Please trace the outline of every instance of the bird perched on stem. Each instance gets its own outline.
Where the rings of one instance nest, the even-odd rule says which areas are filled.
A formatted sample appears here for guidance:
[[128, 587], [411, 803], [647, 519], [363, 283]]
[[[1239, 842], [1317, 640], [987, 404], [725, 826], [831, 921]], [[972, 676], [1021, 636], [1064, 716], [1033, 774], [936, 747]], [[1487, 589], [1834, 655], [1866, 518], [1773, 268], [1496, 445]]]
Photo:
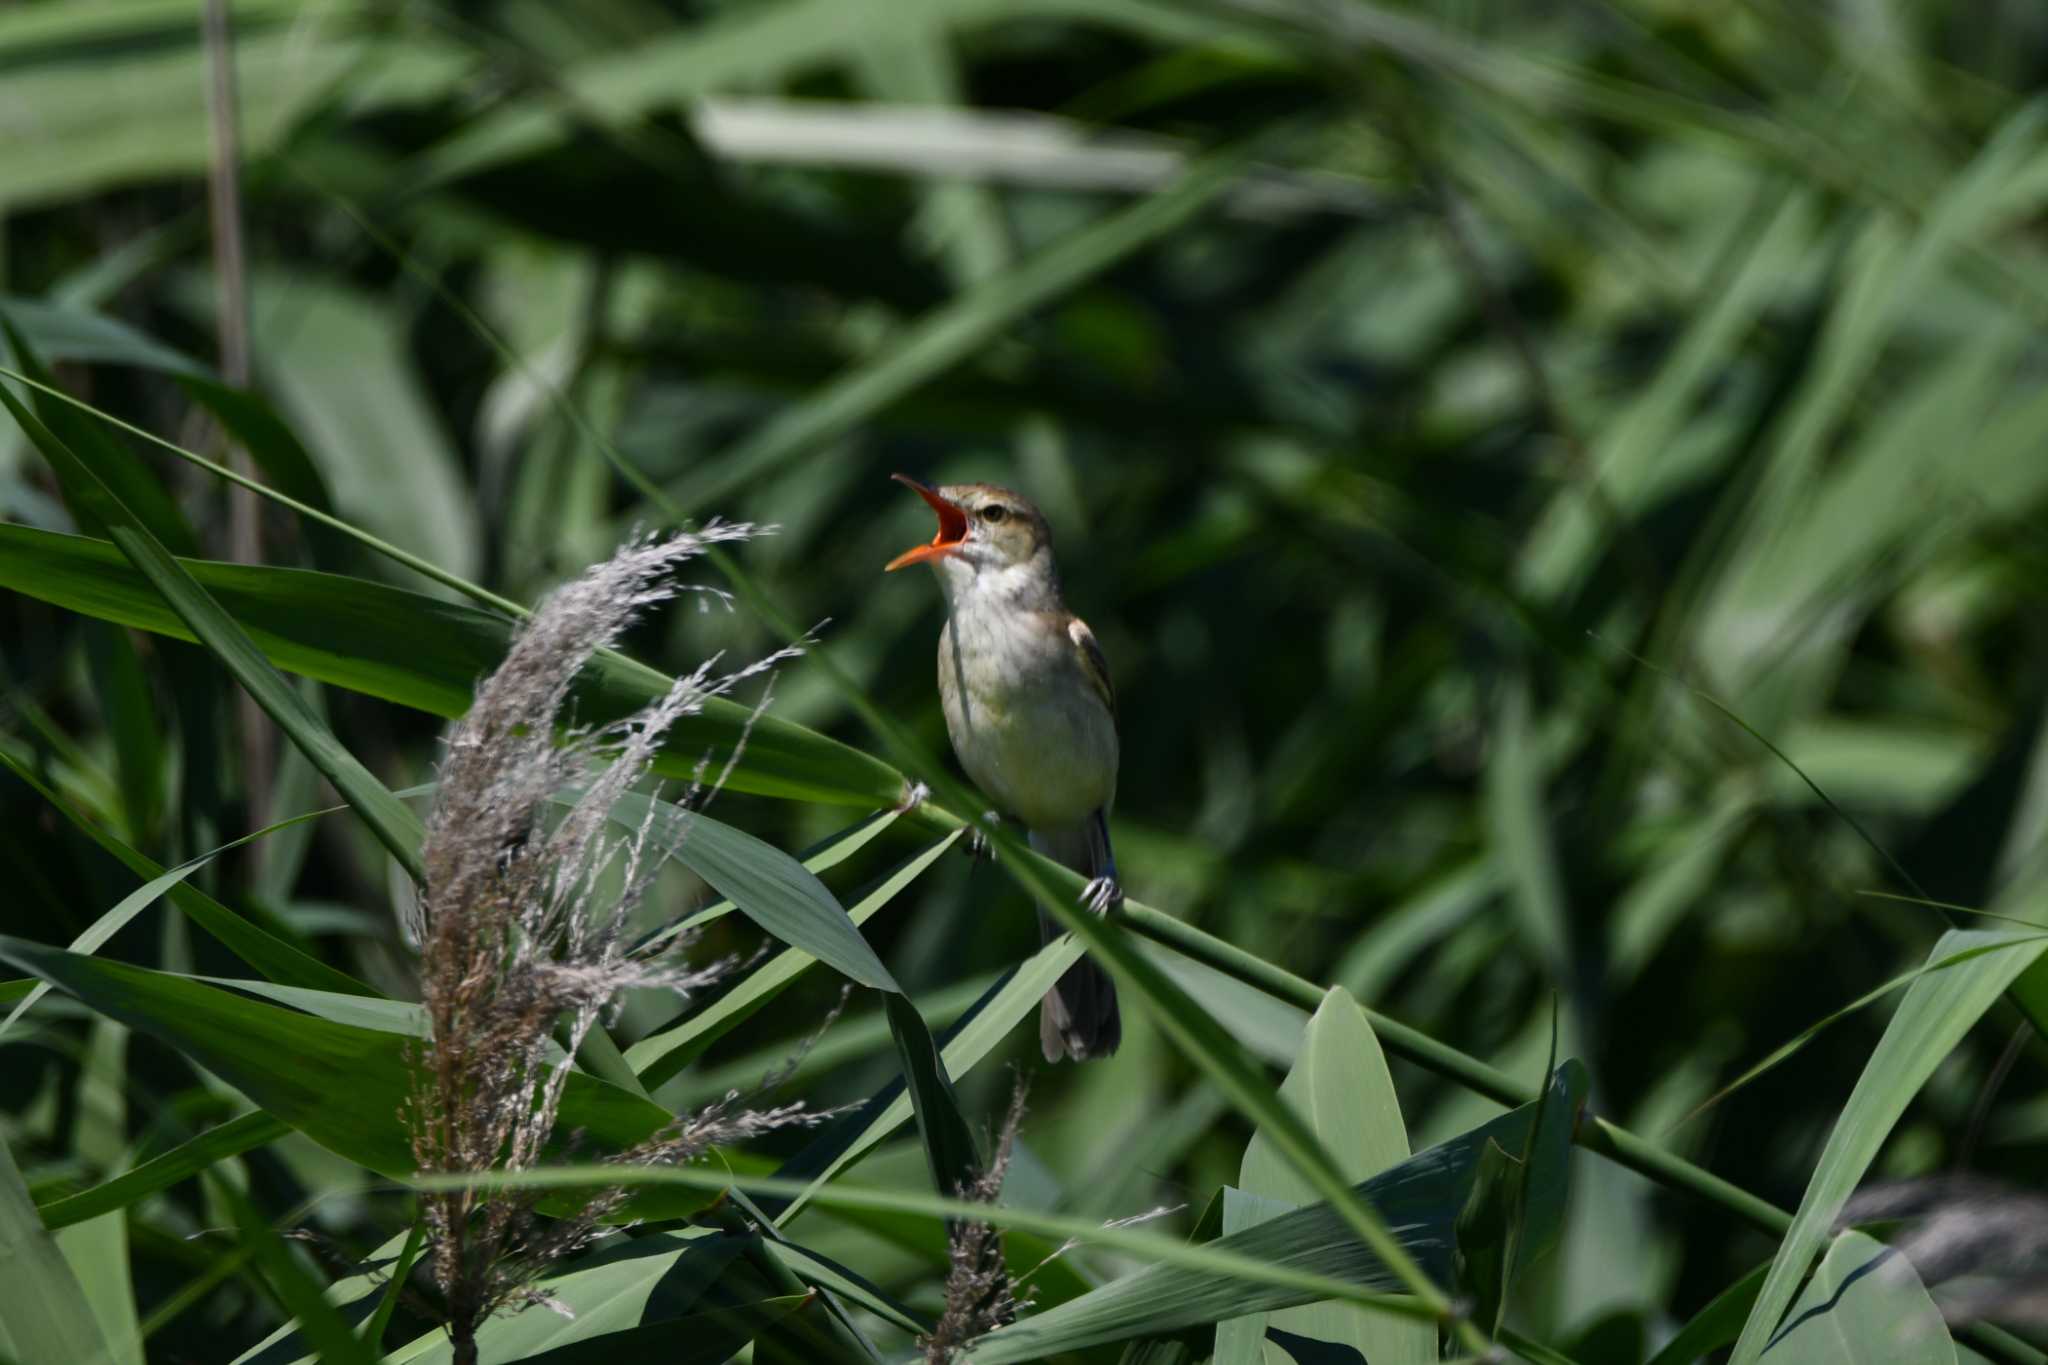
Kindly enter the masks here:
[[[1025, 825], [1030, 846], [1090, 879], [1082, 897], [1089, 908], [1103, 914], [1122, 899], [1106, 820], [1115, 792], [1119, 756], [1114, 695], [1103, 653], [1086, 624], [1065, 608], [1046, 521], [1034, 505], [1013, 491], [985, 483], [932, 487], [900, 474], [893, 476], [919, 494], [940, 519], [936, 537], [889, 562], [887, 571], [923, 562], [934, 568], [947, 601], [948, 620], [939, 640], [938, 674], [941, 700], [953, 748], [966, 772], [1004, 813]], [[1099, 965], [1085, 957], [1066, 972], [1041, 1004], [1041, 1043], [1047, 1061], [1110, 1055], [1120, 1042], [1120, 1020], [1113, 982]], [[1057, 923], [1041, 908], [1041, 931], [1048, 940], [1058, 933]]]

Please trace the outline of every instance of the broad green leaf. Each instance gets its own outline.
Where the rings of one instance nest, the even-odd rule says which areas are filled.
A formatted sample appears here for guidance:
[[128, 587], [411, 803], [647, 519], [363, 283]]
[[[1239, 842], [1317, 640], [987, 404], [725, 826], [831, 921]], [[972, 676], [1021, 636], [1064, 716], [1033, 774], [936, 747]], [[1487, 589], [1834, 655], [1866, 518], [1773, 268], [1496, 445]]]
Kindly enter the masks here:
[[[213, 596], [278, 668], [451, 719], [468, 710], [476, 682], [502, 660], [515, 624], [507, 617], [360, 579], [300, 570], [179, 560], [180, 567]], [[699, 716], [686, 717], [673, 728], [655, 770], [687, 781], [708, 756], [714, 770], [741, 749], [727, 785], [736, 791], [845, 805], [894, 806], [906, 788], [901, 774], [875, 758], [799, 726], [715, 697]], [[109, 543], [0, 523], [0, 586], [86, 615], [181, 639], [196, 639], [191, 629]], [[613, 656], [600, 656], [585, 670], [574, 701], [578, 718], [593, 725], [625, 717], [666, 692], [673, 680], [651, 668]]]
[[[984, 1365], [1037, 1360], [1052, 1354], [1310, 1302], [1316, 1296], [1244, 1284], [1226, 1277], [1177, 1266], [1158, 1266], [1121, 1279], [1076, 1300], [994, 1332], [979, 1344], [971, 1357]], [[1424, 1270], [1441, 1283], [1450, 1281], [1454, 1221], [1469, 1196], [1479, 1157], [1488, 1141], [1519, 1152], [1538, 1113], [1533, 1102], [1382, 1172], [1357, 1187]], [[1257, 1223], [1210, 1245], [1215, 1249], [1310, 1269], [1377, 1289], [1398, 1290], [1401, 1285], [1353, 1235], [1328, 1203], [1321, 1203]], [[1569, 1062], [1555, 1075], [1534, 1146], [1538, 1169], [1559, 1175], [1534, 1181], [1528, 1195], [1526, 1244], [1537, 1249], [1555, 1237], [1562, 1220], [1571, 1133], [1585, 1092], [1585, 1071]]]
[[[672, 1029], [644, 1038], [627, 1050], [627, 1059], [644, 1085], [652, 1089], [673, 1077], [723, 1035], [770, 1002], [817, 959], [793, 946], [746, 974], [714, 1002], [694, 1012]], [[859, 926], [888, 903], [959, 839], [957, 830], [903, 863], [845, 912], [852, 923]]]
[[221, 1161], [265, 1145], [292, 1131], [289, 1125], [263, 1111], [253, 1111], [220, 1124], [92, 1188], [42, 1204], [38, 1211], [46, 1227], [55, 1230], [105, 1213], [126, 1208]]
[[1957, 1355], [1940, 1312], [1903, 1254], [1859, 1232], [1849, 1231], [1838, 1236], [1792, 1309], [1787, 1323], [1767, 1348], [1766, 1358], [1775, 1365], [1856, 1365], [1883, 1360], [1888, 1365], [1955, 1365]]
[[[763, 1364], [791, 1359], [766, 1339], [779, 1335], [806, 1309], [814, 1309], [817, 1299], [808, 1293], [765, 1297], [664, 1322], [649, 1323], [602, 1337], [560, 1346], [521, 1359], [537, 1365], [614, 1365], [622, 1359], [658, 1359], [666, 1365], [723, 1365], [750, 1343], [754, 1345], [754, 1360]], [[791, 1346], [796, 1361], [808, 1363], [818, 1358], [801, 1354], [807, 1346]]]
[[[1331, 988], [1308, 1023], [1297, 1060], [1280, 1088], [1280, 1097], [1301, 1114], [1332, 1155], [1346, 1179], [1359, 1182], [1406, 1161], [1410, 1153], [1398, 1099], [1381, 1049], [1356, 1001], [1341, 987]], [[1351, 1347], [1374, 1365], [1403, 1365], [1437, 1359], [1436, 1327], [1401, 1321], [1346, 1305], [1314, 1305], [1218, 1326], [1218, 1355], [1223, 1356], [1225, 1335], [1248, 1335], [1252, 1343], [1262, 1342], [1269, 1327], [1313, 1340]], [[1241, 1163], [1239, 1185], [1244, 1193], [1277, 1202], [1285, 1210], [1316, 1202], [1309, 1184], [1255, 1132]]]
[[1491, 1142], [1481, 1152], [1473, 1190], [1454, 1225], [1459, 1286], [1473, 1304], [1473, 1318], [1490, 1338], [1498, 1335], [1511, 1278], [1510, 1259], [1515, 1228], [1514, 1203], [1521, 1180], [1521, 1160]]
[[[77, 955], [11, 938], [0, 938], [0, 958], [59, 986], [91, 1008], [169, 1045], [247, 1095], [263, 1109], [328, 1149], [383, 1175], [402, 1180], [413, 1175], [415, 1161], [399, 1114], [409, 1092], [408, 1038], [402, 1034], [348, 1026], [242, 996], [200, 981]], [[556, 1149], [565, 1150], [575, 1133], [596, 1150], [622, 1151], [668, 1125], [674, 1117], [654, 1103], [581, 1073], [570, 1074], [561, 1106]], [[636, 1209], [641, 1216], [676, 1216], [694, 1204], [659, 1211]]]
[[[797, 859], [750, 834], [696, 812], [685, 812], [661, 803], [679, 816], [679, 824], [652, 823], [659, 848], [688, 866], [762, 929], [791, 948], [801, 949], [861, 985], [900, 995], [899, 986], [828, 888]], [[640, 793], [627, 793], [614, 805], [614, 817], [637, 827], [646, 821], [657, 799]]]
[[1933, 961], [1981, 946], [2011, 945], [1925, 975], [1913, 983], [1874, 1051], [1834, 1127], [1738, 1341], [1731, 1365], [1751, 1365], [1761, 1357], [1820, 1245], [1902, 1113], [1927, 1078], [2014, 979], [2041, 956], [2045, 946], [2039, 936], [2007, 931], [1949, 930], [1930, 952]]
[[0, 398], [60, 476], [71, 496], [106, 527], [114, 543], [193, 632], [333, 785], [416, 882], [420, 879], [419, 846], [422, 832], [419, 820], [341, 743], [280, 674], [236, 622], [181, 565], [82, 460], [21, 405], [3, 386]]
[[0, 1350], [22, 1365], [43, 1361], [95, 1362], [106, 1358], [107, 1346], [76, 1277], [52, 1237], [43, 1227], [6, 1142], [0, 1139], [0, 1267]]
[[952, 1082], [939, 1050], [914, 1003], [898, 992], [884, 997], [884, 1004], [935, 1189], [940, 1194], [961, 1194], [982, 1172], [983, 1160], [977, 1144], [962, 1115]]
[[[545, 1278], [543, 1285], [572, 1316], [546, 1310], [502, 1314], [488, 1321], [478, 1333], [479, 1358], [489, 1361], [552, 1358], [544, 1354], [581, 1345], [617, 1350], [626, 1344], [619, 1335], [641, 1327], [679, 1326], [712, 1305], [762, 1297], [772, 1291], [746, 1261], [749, 1238], [725, 1236], [700, 1228], [635, 1238], [616, 1237]], [[445, 1365], [451, 1357], [446, 1335], [437, 1331], [397, 1349], [387, 1359], [393, 1365]]]

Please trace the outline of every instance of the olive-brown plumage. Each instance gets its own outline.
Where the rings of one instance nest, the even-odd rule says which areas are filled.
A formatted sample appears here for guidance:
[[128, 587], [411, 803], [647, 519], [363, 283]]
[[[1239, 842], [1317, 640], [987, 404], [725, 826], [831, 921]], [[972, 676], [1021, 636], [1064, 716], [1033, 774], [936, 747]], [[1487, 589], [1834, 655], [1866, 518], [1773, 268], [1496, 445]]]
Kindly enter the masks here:
[[[1103, 654], [1087, 626], [1064, 606], [1045, 518], [1027, 499], [989, 483], [928, 487], [898, 475], [931, 505], [941, 521], [935, 540], [898, 557], [888, 568], [923, 562], [934, 568], [947, 601], [948, 619], [939, 639], [938, 678], [949, 737], [963, 768], [1004, 814], [1024, 824], [1032, 846], [1091, 880], [1085, 898], [1092, 908], [1105, 911], [1120, 895], [1106, 821], [1115, 794], [1118, 760], [1115, 700]], [[1096, 963], [1085, 958], [1068, 970], [1041, 1006], [1041, 1044], [1048, 1060], [1109, 1055], [1121, 1039], [1114, 984]], [[1058, 926], [1041, 911], [1041, 927], [1049, 939]]]

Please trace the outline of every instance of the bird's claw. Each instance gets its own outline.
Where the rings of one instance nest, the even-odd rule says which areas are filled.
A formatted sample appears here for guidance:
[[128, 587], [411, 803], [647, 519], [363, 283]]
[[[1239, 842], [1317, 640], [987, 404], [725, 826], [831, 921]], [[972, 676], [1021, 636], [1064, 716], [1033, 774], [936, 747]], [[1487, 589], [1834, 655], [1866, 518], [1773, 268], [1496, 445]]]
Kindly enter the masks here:
[[1099, 876], [1088, 882], [1082, 890], [1080, 899], [1084, 906], [1098, 915], [1106, 916], [1121, 905], [1124, 898], [1120, 885], [1114, 876]]
[[[994, 858], [994, 846], [988, 834], [980, 827], [970, 827], [966, 849], [970, 858], [977, 860]], [[999, 814], [993, 810], [983, 812], [983, 822], [992, 826], [1001, 823]]]
[[921, 781], [917, 781], [908, 786], [895, 809], [900, 813], [912, 813], [929, 798], [931, 793], [928, 785]]

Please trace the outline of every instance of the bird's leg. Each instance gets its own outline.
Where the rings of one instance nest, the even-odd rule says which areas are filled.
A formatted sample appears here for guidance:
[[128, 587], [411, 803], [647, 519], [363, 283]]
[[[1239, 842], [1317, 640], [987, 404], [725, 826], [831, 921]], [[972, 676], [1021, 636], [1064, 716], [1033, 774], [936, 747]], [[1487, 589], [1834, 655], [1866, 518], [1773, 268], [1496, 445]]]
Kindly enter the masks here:
[[1120, 885], [1113, 873], [1094, 878], [1084, 886], [1080, 898], [1083, 905], [1098, 915], [1107, 915], [1120, 906], [1124, 898]]
[[[977, 860], [994, 858], [994, 847], [987, 833], [977, 827], [970, 827], [966, 850], [970, 858]], [[983, 812], [983, 822], [992, 826], [1002, 823], [998, 812], [991, 809]]]
[[1121, 906], [1124, 898], [1103, 812], [1099, 810], [1094, 815], [1094, 833], [1100, 843], [1102, 874], [1095, 877], [1083, 887], [1080, 899], [1082, 904], [1096, 914], [1105, 916]]

